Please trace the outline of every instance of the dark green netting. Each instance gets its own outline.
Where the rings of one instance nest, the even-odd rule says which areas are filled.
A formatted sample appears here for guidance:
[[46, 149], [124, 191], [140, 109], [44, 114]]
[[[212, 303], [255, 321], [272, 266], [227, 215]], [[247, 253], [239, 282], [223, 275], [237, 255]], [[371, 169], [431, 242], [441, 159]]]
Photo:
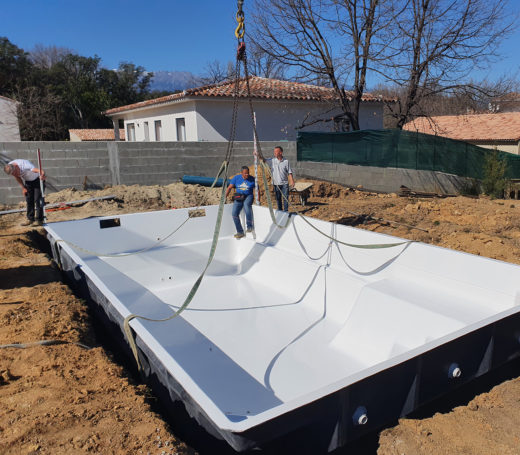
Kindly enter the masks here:
[[[346, 133], [310, 133], [302, 132], [298, 134], [297, 145], [297, 153], [298, 161], [307, 161], [337, 163], [355, 165], [381, 167], [391, 167], [411, 169], [439, 171], [455, 175], [483, 179], [483, 167], [486, 155], [493, 151], [464, 142], [442, 137], [413, 132], [391, 129], [393, 130], [365, 130]], [[520, 157], [506, 152], [498, 152], [499, 157], [507, 161], [507, 178], [520, 178]]]

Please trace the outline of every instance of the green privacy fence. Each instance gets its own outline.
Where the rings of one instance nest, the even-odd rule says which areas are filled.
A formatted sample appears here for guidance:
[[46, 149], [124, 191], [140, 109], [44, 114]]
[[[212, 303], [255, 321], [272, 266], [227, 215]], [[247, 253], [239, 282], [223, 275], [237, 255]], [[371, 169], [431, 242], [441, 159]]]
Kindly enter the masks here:
[[[442, 137], [413, 132], [391, 129], [393, 130], [365, 130], [346, 133], [313, 133], [302, 132], [298, 134], [297, 145], [297, 155], [298, 161], [306, 161], [336, 163], [365, 166], [388, 167], [437, 171], [467, 177], [482, 179], [485, 157], [491, 150], [476, 146], [471, 144]], [[504, 152], [498, 152], [500, 158], [507, 161], [507, 178], [520, 178], [520, 156]]]

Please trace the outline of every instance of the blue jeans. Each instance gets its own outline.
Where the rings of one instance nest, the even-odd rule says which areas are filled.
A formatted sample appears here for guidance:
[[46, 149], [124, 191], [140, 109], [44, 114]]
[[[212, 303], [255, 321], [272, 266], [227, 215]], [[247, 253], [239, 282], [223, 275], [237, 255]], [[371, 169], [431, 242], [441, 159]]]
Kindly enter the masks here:
[[283, 211], [287, 212], [288, 211], [289, 189], [289, 185], [287, 184], [283, 184], [281, 185], [274, 185], [275, 195], [277, 203], [278, 209], [278, 210], [282, 210], [282, 199], [283, 201]]
[[254, 229], [253, 220], [252, 204], [253, 202], [253, 194], [251, 194], [246, 197], [244, 201], [234, 201], [232, 211], [232, 215], [235, 226], [238, 233], [244, 233], [239, 216], [243, 207], [246, 215], [246, 225], [247, 229]]

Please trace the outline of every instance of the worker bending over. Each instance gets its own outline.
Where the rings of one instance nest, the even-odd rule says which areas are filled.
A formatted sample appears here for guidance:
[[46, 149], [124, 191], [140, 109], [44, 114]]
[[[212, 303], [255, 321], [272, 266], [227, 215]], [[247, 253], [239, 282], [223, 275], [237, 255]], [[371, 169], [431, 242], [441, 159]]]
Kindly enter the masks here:
[[[12, 175], [21, 187], [27, 203], [27, 220], [21, 224], [24, 226], [35, 225], [42, 225], [44, 217], [43, 208], [43, 199], [40, 186], [40, 178], [45, 181], [45, 175], [44, 171], [37, 168], [28, 160], [16, 159], [4, 166], [4, 172], [9, 175]], [[36, 218], [35, 215], [35, 206], [36, 208]]]

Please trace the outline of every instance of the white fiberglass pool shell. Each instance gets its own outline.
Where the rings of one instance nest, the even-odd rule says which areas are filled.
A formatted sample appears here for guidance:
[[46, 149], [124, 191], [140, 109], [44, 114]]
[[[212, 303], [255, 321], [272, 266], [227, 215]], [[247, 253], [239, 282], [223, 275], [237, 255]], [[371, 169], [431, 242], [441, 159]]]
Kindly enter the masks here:
[[[267, 208], [254, 207], [256, 236], [235, 240], [230, 206], [226, 206], [216, 255], [189, 307], [178, 317], [163, 323], [134, 319], [131, 323], [141, 350], [154, 353], [161, 374], [173, 378], [178, 396], [185, 394], [214, 429], [237, 449], [244, 448], [225, 434], [241, 434], [391, 368], [410, 361], [449, 342], [517, 314], [520, 309], [520, 267], [420, 243], [408, 243], [387, 249], [361, 249], [344, 246], [320, 234], [296, 215], [285, 231], [272, 224]], [[181, 305], [207, 262], [218, 206], [205, 207], [205, 216], [190, 218], [173, 236], [157, 244], [187, 219], [190, 209], [184, 209], [117, 216], [120, 226], [100, 228], [100, 221], [111, 217], [49, 224], [46, 228], [57, 256], [71, 258], [70, 270], [81, 271], [110, 304], [111, 319], [120, 322], [131, 313], [157, 319], [167, 317]], [[405, 240], [309, 218], [312, 224], [335, 239], [353, 244], [397, 243]], [[482, 360], [469, 375], [463, 355], [449, 354], [450, 373], [453, 377], [483, 374]], [[377, 412], [362, 401], [360, 391], [344, 413], [350, 415], [352, 406], [367, 412], [353, 424], [363, 424]], [[116, 257], [95, 256], [70, 245], [105, 254], [127, 253], [156, 245], [139, 254]], [[399, 412], [411, 411], [416, 406], [406, 394]], [[287, 214], [276, 212], [280, 222], [284, 224]], [[336, 446], [346, 439], [337, 436]]]

